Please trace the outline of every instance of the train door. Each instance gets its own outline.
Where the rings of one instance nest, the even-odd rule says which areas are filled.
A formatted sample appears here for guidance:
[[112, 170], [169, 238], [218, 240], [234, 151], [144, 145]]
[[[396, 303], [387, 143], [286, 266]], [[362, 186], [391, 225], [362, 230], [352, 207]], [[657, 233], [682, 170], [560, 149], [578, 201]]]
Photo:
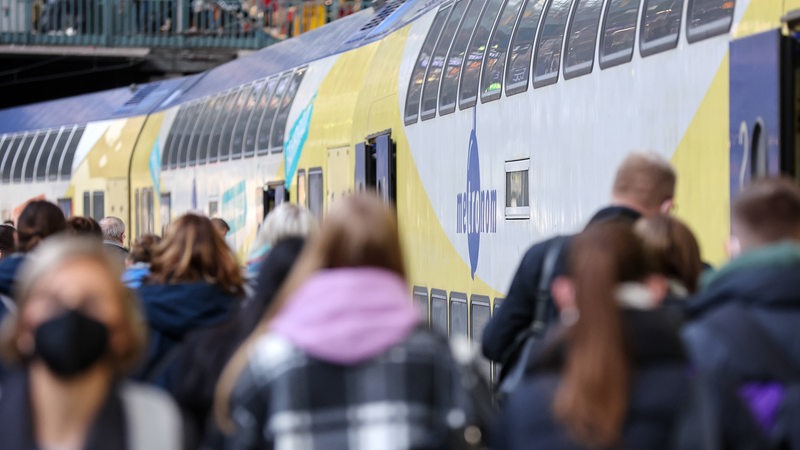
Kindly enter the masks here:
[[355, 188], [357, 192], [368, 189], [374, 189], [385, 201], [394, 203], [396, 199], [396, 146], [391, 137], [391, 129], [368, 136], [365, 142], [356, 144], [355, 149]]
[[353, 159], [353, 152], [350, 147], [343, 147], [329, 148], [327, 155], [327, 173], [330, 175], [325, 178], [326, 204], [326, 208], [329, 209], [335, 200], [353, 191], [354, 172]]
[[730, 194], [732, 200], [745, 184], [753, 178], [782, 174], [798, 178], [798, 130], [798, 82], [800, 78], [798, 51], [800, 47], [795, 36], [785, 36], [780, 29], [766, 32], [731, 41], [730, 48]]
[[262, 197], [263, 203], [263, 211], [260, 218], [262, 219], [278, 206], [284, 202], [289, 200], [289, 194], [286, 189], [283, 180], [278, 182], [272, 182], [267, 184], [263, 189]]

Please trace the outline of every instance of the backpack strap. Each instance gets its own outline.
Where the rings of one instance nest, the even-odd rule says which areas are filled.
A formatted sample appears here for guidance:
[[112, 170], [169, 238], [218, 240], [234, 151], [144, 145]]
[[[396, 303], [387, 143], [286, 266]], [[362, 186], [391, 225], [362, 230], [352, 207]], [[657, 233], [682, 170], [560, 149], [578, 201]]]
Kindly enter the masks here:
[[708, 320], [707, 324], [715, 334], [724, 338], [723, 342], [727, 342], [727, 347], [732, 354], [736, 354], [738, 359], [748, 361], [747, 366], [760, 368], [771, 377], [783, 383], [800, 380], [800, 372], [793, 360], [786, 352], [767, 332], [750, 311], [738, 303], [735, 303], [722, 308]]
[[556, 265], [561, 255], [564, 244], [567, 239], [567, 236], [557, 236], [550, 245], [545, 255], [536, 294], [535, 316], [530, 330], [539, 333], [543, 332], [546, 326], [547, 318], [547, 312], [552, 302], [552, 296], [550, 288], [556, 274]]
[[126, 418], [128, 445], [129, 450], [181, 450], [183, 446], [183, 428], [181, 416], [176, 406], [166, 394], [150, 387], [129, 383], [123, 383], [120, 389], [120, 394]]

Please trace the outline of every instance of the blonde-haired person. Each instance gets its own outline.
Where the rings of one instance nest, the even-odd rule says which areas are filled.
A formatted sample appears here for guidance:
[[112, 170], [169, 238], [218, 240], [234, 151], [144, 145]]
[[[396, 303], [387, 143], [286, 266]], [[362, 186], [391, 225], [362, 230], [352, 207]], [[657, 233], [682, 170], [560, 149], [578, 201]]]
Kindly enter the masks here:
[[15, 288], [18, 313], [5, 319], [2, 329], [2, 348], [4, 356], [14, 371], [4, 380], [0, 400], [0, 435], [3, 441], [0, 447], [18, 450], [38, 449], [129, 450], [177, 450], [182, 448], [181, 418], [170, 397], [151, 388], [122, 381], [143, 351], [146, 335], [134, 296], [120, 281], [120, 273], [98, 239], [72, 238], [44, 242], [22, 268]]
[[363, 194], [342, 198], [329, 213], [319, 233], [312, 237], [274, 302], [266, 312], [261, 323], [229, 363], [218, 386], [216, 406], [218, 420], [229, 432], [226, 448], [238, 450], [268, 448], [341, 449], [364, 450], [434, 448], [452, 448], [450, 429], [463, 423], [466, 411], [459, 409], [463, 395], [458, 385], [458, 373], [447, 346], [420, 326], [420, 318], [411, 301], [406, 282], [404, 263], [394, 213], [374, 195]]
[[308, 209], [303, 206], [287, 202], [283, 202], [268, 214], [258, 231], [256, 238], [248, 255], [246, 264], [247, 270], [247, 279], [253, 281], [258, 275], [261, 265], [272, 247], [281, 240], [292, 237], [305, 238], [314, 232], [318, 227], [316, 220]]
[[150, 273], [137, 292], [142, 302], [149, 329], [150, 344], [145, 361], [137, 372], [137, 377], [158, 383], [159, 368], [163, 365], [164, 359], [175, 346], [180, 343], [189, 332], [223, 322], [239, 305], [244, 293], [242, 274], [236, 260], [223, 239], [207, 217], [186, 213], [170, 225], [162, 241], [157, 245], [150, 267]]

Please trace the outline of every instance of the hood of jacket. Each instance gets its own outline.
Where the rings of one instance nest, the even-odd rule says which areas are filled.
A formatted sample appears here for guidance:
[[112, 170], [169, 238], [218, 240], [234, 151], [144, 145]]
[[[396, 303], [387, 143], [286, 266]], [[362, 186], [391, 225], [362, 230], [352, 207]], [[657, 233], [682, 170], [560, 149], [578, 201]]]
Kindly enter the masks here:
[[280, 314], [276, 317], [270, 327], [272, 331], [287, 338], [296, 346], [312, 356], [328, 362], [345, 365], [358, 363], [375, 357], [406, 338], [420, 321], [420, 315], [413, 304], [405, 281], [394, 273], [374, 268], [320, 270], [290, 297]]
[[25, 260], [24, 254], [13, 254], [8, 257], [0, 259], [0, 294], [10, 297], [12, 297], [13, 291], [13, 286], [18, 272], [22, 264]]
[[703, 291], [689, 299], [687, 306], [689, 316], [695, 318], [730, 301], [739, 301], [749, 305], [772, 306], [800, 306], [800, 244], [792, 242], [783, 242], [751, 251], [741, 255], [718, 270], [707, 275], [702, 279]]
[[239, 304], [239, 300], [235, 294], [226, 291], [216, 285], [203, 282], [193, 283], [159, 284], [143, 284], [137, 291], [142, 303], [149, 326], [176, 339], [180, 338], [193, 329], [216, 324], [226, 319], [229, 315]]

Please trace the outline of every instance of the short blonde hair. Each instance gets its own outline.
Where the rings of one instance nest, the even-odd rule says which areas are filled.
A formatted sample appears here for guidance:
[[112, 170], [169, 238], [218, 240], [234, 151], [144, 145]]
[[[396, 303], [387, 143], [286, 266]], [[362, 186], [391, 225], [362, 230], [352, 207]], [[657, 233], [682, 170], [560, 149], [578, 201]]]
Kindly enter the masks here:
[[674, 169], [670, 163], [655, 152], [647, 153], [632, 153], [625, 158], [616, 173], [613, 186], [613, 195], [633, 202], [645, 208], [656, 208], [666, 201], [673, 198], [677, 177]]
[[123, 355], [113, 355], [113, 364], [116, 371], [123, 374], [134, 368], [143, 352], [146, 344], [146, 332], [142, 313], [135, 295], [121, 282], [121, 271], [99, 240], [86, 237], [61, 237], [42, 242], [33, 253], [29, 255], [20, 270], [14, 292], [19, 313], [7, 315], [0, 328], [0, 348], [6, 360], [14, 364], [23, 364], [27, 355], [23, 355], [17, 346], [17, 342], [23, 330], [22, 317], [28, 301], [37, 283], [44, 277], [71, 261], [84, 259], [99, 263], [108, 273], [121, 304], [123, 323], [129, 345]]
[[308, 209], [302, 206], [287, 202], [283, 202], [267, 215], [263, 223], [259, 229], [256, 239], [253, 245], [253, 251], [258, 252], [267, 246], [271, 247], [281, 240], [291, 237], [306, 237], [316, 231], [318, 227], [317, 221]]

